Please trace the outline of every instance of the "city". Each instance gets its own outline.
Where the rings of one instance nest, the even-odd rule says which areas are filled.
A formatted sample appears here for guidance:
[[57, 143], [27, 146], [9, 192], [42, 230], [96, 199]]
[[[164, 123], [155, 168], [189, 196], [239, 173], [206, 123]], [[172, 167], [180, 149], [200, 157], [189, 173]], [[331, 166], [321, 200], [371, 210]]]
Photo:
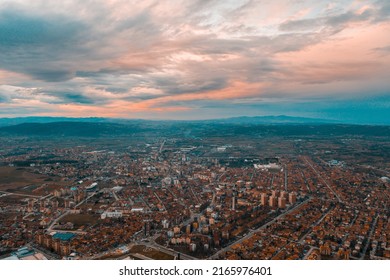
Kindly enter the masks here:
[[[390, 259], [390, 230], [389, 127], [334, 125], [269, 125], [215, 124], [211, 122], [162, 124], [157, 122], [155, 126], [163, 126], [160, 131], [154, 127], [130, 134], [93, 137], [58, 135], [50, 136], [12, 135], [4, 127], [0, 129], [0, 259], [185, 259], [228, 259], [232, 260], [269, 259]], [[329, 126], [335, 132], [327, 136]], [[58, 128], [63, 123], [54, 123]]]
[[[143, 279], [195, 279], [222, 276], [227, 280], [263, 276], [274, 279], [311, 279], [318, 276], [331, 279], [368, 279], [390, 274], [390, 153], [390, 0], [351, 0], [329, 1], [292, 0], [173, 0], [92, 0], [86, 1], [0, 0], [0, 264], [0, 275], [19, 279], [54, 278], [59, 280], [72, 278], [117, 279], [128, 276]], [[22, 262], [18, 260], [45, 260], [41, 262]]]

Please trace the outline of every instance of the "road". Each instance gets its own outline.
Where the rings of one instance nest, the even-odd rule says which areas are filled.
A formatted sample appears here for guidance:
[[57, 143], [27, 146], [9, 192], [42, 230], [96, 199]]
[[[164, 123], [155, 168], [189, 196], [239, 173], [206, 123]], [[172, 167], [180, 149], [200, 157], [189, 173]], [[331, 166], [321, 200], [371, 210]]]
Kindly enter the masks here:
[[165, 205], [156, 192], [153, 192], [154, 196], [158, 199], [159, 203], [161, 204], [165, 212], [166, 210], [167, 212], [167, 207], [166, 209]]
[[287, 193], [288, 189], [288, 173], [287, 166], [285, 163], [284, 167], [285, 175], [284, 173], [285, 177], [285, 181], [284, 179], [285, 190]]
[[274, 218], [274, 219], [260, 227], [255, 230], [252, 231], [245, 236], [226, 247], [221, 249], [213, 255], [208, 258], [209, 259], [214, 259], [218, 258], [220, 254], [225, 253], [231, 249], [234, 245], [241, 243], [246, 240], [250, 238], [256, 233], [260, 232], [263, 229], [277, 221], [277, 220], [281, 218], [309, 202], [312, 198], [311, 196], [310, 198], [296, 205], [280, 215]]
[[374, 221], [370, 231], [369, 235], [367, 239], [367, 242], [364, 248], [360, 258], [358, 259], [363, 260], [366, 254], [366, 252], [370, 243], [371, 238], [375, 228], [377, 221], [379, 217], [379, 215], [377, 214]]
[[165, 144], [166, 140], [164, 140], [161, 145], [159, 150], [159, 154], [162, 152]]
[[32, 213], [28, 213], [24, 216], [23, 217], [22, 219], [24, 220], [28, 217], [34, 214], [35, 213], [30, 212]]
[[343, 202], [342, 201], [335, 191], [332, 189], [328, 183], [322, 176], [314, 167], [307, 159], [307, 158], [304, 157], [305, 162], [309, 165], [316, 174], [323, 182], [327, 187], [335, 196], [339, 202]]
[[[118, 251], [119, 248], [113, 248], [111, 250], [95, 254], [96, 255], [86, 257], [82, 259], [90, 260], [94, 260], [99, 259], [104, 256], [111, 254], [113, 254]], [[128, 250], [130, 251], [135, 244], [136, 243], [130, 243], [126, 245]]]
[[214, 206], [215, 204], [216, 194], [215, 190], [211, 191], [213, 192], [213, 194], [210, 206]]
[[195, 193], [196, 192], [194, 192], [192, 187], [190, 187], [188, 188], [192, 191], [191, 192], [193, 195], [198, 204], [201, 204], [201, 202], [199, 198]]
[[323, 214], [318, 221], [317, 221], [310, 226], [306, 234], [304, 234], [304, 235], [299, 241], [300, 244], [304, 244], [304, 240], [308, 234], [312, 231], [313, 227], [314, 227], [320, 224], [323, 220], [331, 211], [332, 209], [333, 211], [334, 207], [330, 207], [326, 212], [326, 213]]
[[313, 250], [318, 249], [315, 247], [311, 246], [309, 251], [307, 252], [303, 258], [304, 260], [307, 259], [308, 255], [309, 257], [310, 255], [311, 254]]
[[167, 248], [157, 243], [153, 240], [152, 241], [148, 243], [144, 242], [139, 242], [138, 244], [153, 248], [154, 249], [173, 256], [180, 254], [180, 259], [185, 260], [197, 260], [197, 258], [191, 256], [174, 250], [169, 248]]
[[275, 176], [273, 173], [271, 180], [270, 187], [273, 188], [274, 176]]
[[[70, 210], [68, 210], [66, 211], [58, 217], [52, 221], [47, 229], [48, 233], [49, 232], [53, 231], [53, 226], [61, 219], [70, 213]], [[75, 208], [81, 205], [85, 202], [90, 198], [97, 194], [97, 192], [95, 192], [89, 196], [76, 205]], [[62, 232], [59, 230], [54, 230], [60, 232]], [[76, 233], [78, 231], [72, 231]], [[71, 232], [69, 231], [63, 231], [66, 232]]]
[[50, 232], [54, 230], [52, 229], [55, 224], [61, 219], [70, 213], [70, 210], [67, 210], [51, 222], [47, 229], [48, 232]]
[[301, 175], [304, 180], [306, 187], [309, 193], [312, 193], [308, 184], [307, 179], [302, 170], [300, 169], [302, 168], [299, 168]]
[[59, 256], [48, 250], [40, 247], [39, 249], [38, 247], [34, 245], [30, 245], [33, 250], [44, 255], [47, 259], [52, 260], [58, 260], [59, 258]]
[[16, 193], [4, 191], [0, 191], [0, 193], [2, 193], [8, 195], [12, 195], [19, 196], [28, 197], [40, 199], [43, 197], [39, 196], [38, 196], [26, 194]]
[[118, 201], [119, 199], [115, 191], [112, 191], [112, 194], [115, 200]]
[[87, 197], [76, 205], [75, 208], [76, 208], [84, 203], [89, 199], [98, 193], [99, 192], [94, 192], [89, 196]]

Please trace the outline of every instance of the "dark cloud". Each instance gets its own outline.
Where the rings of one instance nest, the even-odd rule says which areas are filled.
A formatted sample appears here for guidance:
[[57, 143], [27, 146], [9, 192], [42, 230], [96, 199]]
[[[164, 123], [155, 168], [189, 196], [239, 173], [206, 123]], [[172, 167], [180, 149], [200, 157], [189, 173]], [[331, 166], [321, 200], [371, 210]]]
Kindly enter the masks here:
[[283, 23], [278, 28], [282, 31], [305, 31], [314, 29], [322, 26], [324, 22], [324, 18], [311, 18], [311, 19], [291, 20], [289, 20]]
[[204, 77], [202, 79], [194, 80], [190, 80], [186, 79], [180, 80], [180, 79], [174, 82], [165, 80], [166, 81], [162, 81], [155, 83], [159, 87], [164, 88], [167, 93], [175, 95], [175, 94], [194, 93], [217, 90], [223, 88], [227, 85], [227, 81], [222, 78], [218, 79], [208, 79]]
[[390, 1], [386, 0], [379, 0], [378, 2], [377, 0], [377, 5], [379, 5], [379, 11], [377, 15], [377, 21], [385, 20], [390, 19]]
[[[47, 14], [43, 16], [38, 12], [30, 11], [13, 7], [0, 11], [0, 64], [3, 69], [26, 74], [35, 79], [52, 82], [66, 81], [76, 76], [83, 77], [103, 75], [109, 73], [121, 74], [121, 69], [112, 69], [105, 67], [112, 60], [126, 52], [143, 52], [158, 40], [160, 32], [159, 26], [154, 23], [148, 11], [142, 11], [132, 16], [119, 20], [110, 19], [110, 13], [104, 18], [92, 19], [78, 19], [71, 14]], [[91, 8], [91, 14], [101, 15], [102, 11]], [[137, 67], [132, 71], [137, 72], [145, 70]], [[132, 69], [126, 69], [128, 73]]]
[[59, 47], [63, 44], [67, 44], [75, 40], [83, 28], [82, 24], [62, 17], [44, 18], [26, 14], [22, 11], [14, 10], [7, 10], [0, 13], [0, 47], [16, 47], [20, 48], [25, 46], [30, 47], [45, 46], [48, 44]]
[[114, 87], [109, 87], [105, 88], [96, 88], [102, 90], [107, 90], [108, 92], [117, 93], [126, 93], [128, 90], [128, 88]]
[[63, 62], [74, 57], [73, 52], [81, 51], [79, 47], [83, 40], [83, 34], [85, 31], [85, 25], [72, 19], [61, 16], [50, 16], [46, 18], [30, 15], [23, 11], [19, 10], [7, 10], [0, 13], [0, 58], [1, 68], [16, 72], [24, 73], [40, 80], [54, 82], [66, 80], [73, 77], [71, 66], [67, 66]]
[[49, 95], [56, 96], [59, 98], [59, 101], [54, 102], [57, 103], [65, 103], [65, 104], [69, 103], [84, 104], [95, 104], [96, 102], [96, 100], [88, 97], [80, 93], [72, 92], [53, 92]]
[[349, 23], [366, 21], [367, 20], [371, 19], [374, 14], [374, 12], [372, 9], [368, 9], [361, 13], [362, 14], [357, 14], [351, 11], [338, 15], [333, 16], [326, 18], [326, 24], [331, 26], [334, 27], [343, 26]]
[[74, 77], [74, 73], [68, 70], [48, 69], [34, 69], [26, 68], [26, 72], [34, 78], [45, 81], [52, 82], [66, 81]]
[[350, 11], [340, 14], [323, 17], [306, 19], [294, 20], [290, 20], [283, 23], [278, 27], [282, 31], [307, 31], [320, 28], [330, 28], [339, 31], [344, 28], [350, 23], [358, 22], [362, 22], [367, 20], [372, 19], [375, 13], [373, 9], [366, 9], [363, 13], [359, 14]]

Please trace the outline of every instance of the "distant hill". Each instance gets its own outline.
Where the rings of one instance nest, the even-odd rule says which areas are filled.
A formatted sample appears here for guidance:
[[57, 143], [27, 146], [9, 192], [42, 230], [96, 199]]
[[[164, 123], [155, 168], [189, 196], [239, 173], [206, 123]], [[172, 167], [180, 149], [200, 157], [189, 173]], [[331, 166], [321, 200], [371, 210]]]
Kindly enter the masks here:
[[332, 123], [340, 123], [339, 121], [324, 119], [313, 118], [297, 117], [288, 116], [282, 115], [277, 116], [258, 116], [250, 117], [246, 116], [236, 117], [223, 119], [209, 120], [222, 123], [235, 123], [239, 124], [244, 123], [249, 124], [247, 123], [254, 124], [290, 124], [288, 123], [295, 124], [310, 124], [319, 123], [323, 124]]
[[109, 137], [126, 136], [140, 134], [147, 134], [153, 137], [175, 137], [196, 138], [219, 137], [233, 137], [237, 136], [254, 137], [281, 136], [290, 137], [320, 136], [323, 137], [329, 137], [349, 135], [370, 136], [383, 136], [390, 137], [390, 126], [351, 125], [345, 124], [297, 123], [270, 123], [242, 122], [236, 123], [229, 121], [221, 121], [217, 120], [213, 121], [148, 121], [136, 120], [138, 121], [118, 122], [83, 122], [71, 121], [40, 123], [25, 123], [14, 125], [0, 127], [0, 136], [5, 136], [60, 137]]
[[281, 116], [256, 116], [252, 117], [244, 116], [220, 119], [200, 120], [190, 120], [186, 121], [176, 120], [154, 120], [132, 119], [108, 118], [93, 117], [85, 118], [57, 117], [51, 117], [47, 116], [37, 117], [33, 116], [27, 117], [5, 118], [0, 118], [0, 127], [15, 125], [26, 123], [43, 123], [66, 122], [77, 122], [100, 123], [111, 123], [134, 124], [147, 124], [164, 123], [162, 124], [171, 123], [200, 123], [204, 122], [211, 123], [252, 124], [280, 124], [284, 123], [286, 124], [323, 123], [321, 124], [330, 123], [341, 123], [339, 121], [314, 118], [296, 117], [280, 115]]
[[7, 126], [20, 124], [27, 123], [42, 123], [63, 122], [107, 122], [110, 120], [106, 118], [99, 118], [95, 117], [87, 118], [80, 118], [58, 117], [50, 117], [46, 116], [40, 117], [30, 116], [32, 117], [27, 117], [5, 118], [0, 118], [0, 127], [3, 126]]
[[113, 123], [85, 122], [79, 122], [75, 121], [71, 122], [67, 121], [65, 122], [37, 123], [24, 123], [10, 126], [0, 127], [0, 135], [30, 136], [65, 136], [88, 137], [112, 136], [129, 135], [143, 131], [144, 129], [138, 126]]

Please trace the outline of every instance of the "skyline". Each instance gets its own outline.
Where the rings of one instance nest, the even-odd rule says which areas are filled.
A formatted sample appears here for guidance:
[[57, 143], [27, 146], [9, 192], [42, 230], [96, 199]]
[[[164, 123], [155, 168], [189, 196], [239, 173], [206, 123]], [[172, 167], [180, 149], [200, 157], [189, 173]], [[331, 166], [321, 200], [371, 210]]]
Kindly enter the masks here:
[[314, 4], [309, 1], [245, 1], [238, 3], [234, 1], [162, 1], [82, 1], [68, 1], [64, 3], [19, 0], [0, 2], [0, 117], [39, 116], [94, 117], [161, 119], [209, 119], [242, 116], [286, 115], [328, 119], [359, 123], [389, 123], [387, 116], [390, 105], [390, 87], [387, 80], [390, 69], [390, 7], [389, 1], [318, 1]]

